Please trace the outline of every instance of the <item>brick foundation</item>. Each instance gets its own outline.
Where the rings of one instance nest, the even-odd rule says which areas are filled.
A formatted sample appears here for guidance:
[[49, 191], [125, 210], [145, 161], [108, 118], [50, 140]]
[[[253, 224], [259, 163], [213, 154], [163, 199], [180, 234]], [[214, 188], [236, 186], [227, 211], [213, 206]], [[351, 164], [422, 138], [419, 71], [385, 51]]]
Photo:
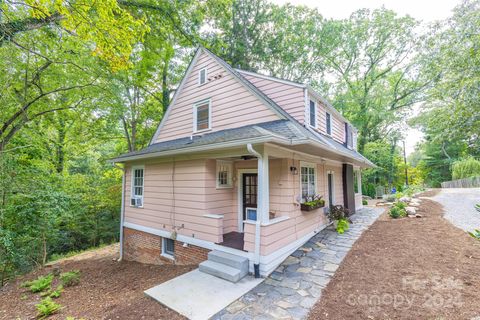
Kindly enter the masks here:
[[173, 260], [162, 256], [162, 237], [148, 233], [124, 227], [124, 236], [123, 259], [131, 261], [135, 261], [148, 264], [167, 264], [190, 265], [196, 265], [205, 260], [207, 260], [207, 255], [210, 250], [198, 246], [190, 245], [184, 246], [184, 243], [179, 241], [175, 241], [174, 249], [175, 253], [175, 259]]

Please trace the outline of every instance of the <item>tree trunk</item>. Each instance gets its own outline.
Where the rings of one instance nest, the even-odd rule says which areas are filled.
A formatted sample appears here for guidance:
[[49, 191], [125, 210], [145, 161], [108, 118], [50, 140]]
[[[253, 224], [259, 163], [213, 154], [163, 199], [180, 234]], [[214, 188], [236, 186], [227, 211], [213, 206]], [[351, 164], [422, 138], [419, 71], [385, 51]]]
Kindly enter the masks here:
[[42, 261], [42, 265], [43, 267], [46, 263], [47, 257], [47, 250], [46, 239], [45, 232], [43, 232], [42, 235], [43, 248]]
[[170, 64], [170, 60], [169, 59], [165, 59], [164, 66], [162, 72], [162, 100], [163, 114], [165, 114], [170, 102], [170, 92], [168, 86], [168, 68]]
[[64, 169], [65, 155], [65, 149], [64, 151], [65, 144], [66, 130], [65, 121], [62, 116], [59, 115], [58, 118], [58, 133], [56, 147], [56, 169], [57, 173], [62, 173]]

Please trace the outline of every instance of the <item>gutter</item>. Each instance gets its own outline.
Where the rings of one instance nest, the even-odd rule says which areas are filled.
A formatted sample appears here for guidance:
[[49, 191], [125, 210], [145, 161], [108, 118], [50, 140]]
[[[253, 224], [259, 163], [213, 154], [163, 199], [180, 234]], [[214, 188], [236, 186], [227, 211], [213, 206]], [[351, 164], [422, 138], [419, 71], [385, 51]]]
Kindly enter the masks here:
[[126, 181], [125, 176], [126, 172], [125, 168], [123, 168], [119, 166], [114, 163], [113, 166], [118, 169], [119, 169], [123, 172], [122, 177], [122, 193], [121, 206], [120, 233], [120, 237], [119, 242], [120, 240], [119, 258], [118, 261], [122, 261], [123, 257], [123, 253], [124, 227], [125, 205], [125, 191]]
[[[260, 218], [257, 214], [257, 218], [255, 224], [255, 237], [254, 258], [254, 270], [255, 278], [260, 278], [260, 271], [259, 267], [260, 263], [260, 238], [261, 240], [260, 233], [261, 229], [260, 228]], [[255, 150], [253, 148], [251, 143], [247, 143], [247, 149], [250, 153], [263, 161], [263, 159], [262, 155]], [[262, 199], [262, 202], [266, 200]], [[263, 205], [262, 207], [262, 213], [263, 211]]]

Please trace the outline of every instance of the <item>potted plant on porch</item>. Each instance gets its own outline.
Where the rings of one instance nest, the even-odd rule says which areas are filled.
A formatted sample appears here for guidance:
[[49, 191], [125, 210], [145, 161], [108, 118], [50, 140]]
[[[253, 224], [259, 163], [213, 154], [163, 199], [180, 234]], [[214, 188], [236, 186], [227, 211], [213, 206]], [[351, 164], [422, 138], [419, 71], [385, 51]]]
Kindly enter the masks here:
[[353, 223], [349, 217], [350, 211], [346, 208], [345, 208], [341, 205], [335, 205], [330, 207], [330, 210], [328, 214], [330, 221], [333, 221], [333, 224], [335, 228], [339, 234], [343, 234], [345, 231], [349, 229], [349, 223]]
[[304, 211], [311, 211], [325, 206], [325, 200], [321, 198], [323, 197], [320, 195], [311, 195], [313, 196], [309, 196], [305, 197], [305, 201], [301, 204], [301, 210]]

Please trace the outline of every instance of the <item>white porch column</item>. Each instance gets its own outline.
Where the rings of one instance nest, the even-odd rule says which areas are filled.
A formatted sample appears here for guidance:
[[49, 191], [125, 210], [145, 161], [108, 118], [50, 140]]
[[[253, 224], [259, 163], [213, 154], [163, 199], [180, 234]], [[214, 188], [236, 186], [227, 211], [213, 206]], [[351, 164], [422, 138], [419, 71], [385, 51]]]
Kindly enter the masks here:
[[256, 218], [262, 223], [267, 223], [269, 220], [269, 158], [268, 154], [264, 151], [261, 157], [258, 157], [258, 205], [257, 211], [260, 215]]

